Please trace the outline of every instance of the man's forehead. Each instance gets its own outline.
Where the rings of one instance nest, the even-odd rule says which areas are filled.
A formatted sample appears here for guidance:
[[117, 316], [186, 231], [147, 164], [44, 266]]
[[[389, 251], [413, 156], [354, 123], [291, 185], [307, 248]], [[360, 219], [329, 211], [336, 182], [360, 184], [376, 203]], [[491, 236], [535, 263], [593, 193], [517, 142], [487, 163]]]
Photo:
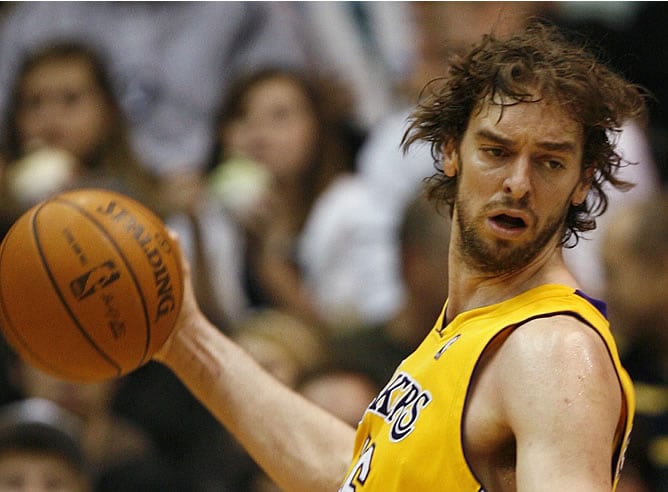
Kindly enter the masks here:
[[506, 97], [497, 97], [493, 99], [489, 96], [479, 103], [472, 113], [469, 122], [469, 128], [474, 127], [478, 128], [483, 126], [492, 131], [501, 131], [505, 128], [517, 128], [535, 133], [543, 132], [547, 141], [563, 142], [570, 141], [574, 144], [582, 143], [583, 131], [582, 126], [571, 114], [565, 106], [552, 99], [539, 97], [533, 97], [520, 101]]

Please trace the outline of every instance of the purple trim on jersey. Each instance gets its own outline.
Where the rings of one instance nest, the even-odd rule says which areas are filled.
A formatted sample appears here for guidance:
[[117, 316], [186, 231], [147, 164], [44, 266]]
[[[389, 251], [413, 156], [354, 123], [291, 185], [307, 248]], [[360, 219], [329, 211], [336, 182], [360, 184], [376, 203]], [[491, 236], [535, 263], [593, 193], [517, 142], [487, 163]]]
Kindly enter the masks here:
[[581, 290], [577, 289], [575, 293], [586, 300], [596, 308], [606, 319], [608, 318], [607, 313], [607, 306], [605, 302], [591, 297], [587, 295], [583, 292]]

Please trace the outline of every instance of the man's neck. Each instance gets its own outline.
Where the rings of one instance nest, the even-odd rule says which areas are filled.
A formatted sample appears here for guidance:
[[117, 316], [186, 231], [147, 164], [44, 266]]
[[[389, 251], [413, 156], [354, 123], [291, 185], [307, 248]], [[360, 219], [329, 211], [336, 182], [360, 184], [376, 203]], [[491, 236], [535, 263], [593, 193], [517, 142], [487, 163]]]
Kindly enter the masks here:
[[549, 284], [560, 284], [572, 286], [578, 288], [577, 282], [567, 268], [563, 259], [561, 246], [547, 249], [525, 267], [520, 270], [500, 275], [492, 275], [481, 272], [472, 267], [469, 263], [453, 245], [450, 252], [450, 264], [449, 291], [446, 319], [448, 323], [460, 313], [507, 300], [538, 286]]
[[396, 315], [386, 324], [385, 329], [388, 336], [396, 342], [412, 350], [416, 348], [433, 327], [435, 321], [440, 313], [439, 309], [442, 308], [442, 303], [439, 308], [431, 309], [425, 309], [422, 300], [412, 299], [409, 294], [405, 303]]

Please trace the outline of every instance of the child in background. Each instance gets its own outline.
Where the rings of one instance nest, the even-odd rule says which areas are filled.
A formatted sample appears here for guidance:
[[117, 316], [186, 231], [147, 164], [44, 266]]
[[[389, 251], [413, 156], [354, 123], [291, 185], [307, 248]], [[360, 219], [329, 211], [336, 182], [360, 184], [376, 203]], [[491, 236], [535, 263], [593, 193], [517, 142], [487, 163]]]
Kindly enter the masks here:
[[[392, 259], [378, 253], [377, 243], [385, 241], [378, 223], [375, 201], [354, 177], [354, 155], [357, 148], [348, 131], [350, 112], [339, 94], [346, 89], [338, 85], [333, 87], [311, 74], [270, 67], [237, 79], [222, 102], [218, 125], [219, 147], [212, 175], [214, 196], [219, 200], [237, 238], [237, 249], [217, 254], [227, 258], [234, 257], [240, 270], [224, 276], [236, 275], [239, 288], [249, 307], [269, 307], [281, 309], [317, 326], [332, 328], [347, 324], [350, 319], [368, 318], [378, 311], [378, 305], [387, 304], [386, 285], [393, 285], [388, 276], [394, 272], [386, 263]], [[232, 206], [228, 191], [233, 188], [221, 176], [228, 179], [254, 179], [261, 192], [254, 195], [259, 198], [240, 202], [252, 205], [241, 213]], [[327, 203], [344, 195], [350, 208], [335, 217], [326, 213]], [[197, 287], [199, 272], [205, 269], [194, 264], [195, 289], [206, 301], [206, 290]], [[324, 229], [325, 234], [335, 230], [335, 240], [325, 239], [327, 248], [320, 248]], [[220, 241], [213, 240], [207, 249], [219, 248]], [[312, 255], [314, 249], [325, 253]], [[218, 261], [210, 255], [210, 264]]]
[[7, 405], [0, 410], [0, 492], [91, 492], [91, 482], [84, 453], [80, 445], [80, 424], [75, 416], [51, 402], [39, 399], [28, 399]]
[[86, 186], [96, 186], [126, 193], [154, 209], [160, 208], [157, 202], [157, 181], [147, 173], [131, 150], [124, 117], [118, 104], [104, 62], [96, 52], [85, 45], [65, 41], [45, 46], [27, 54], [15, 78], [10, 104], [4, 117], [6, 133], [3, 148], [7, 162], [1, 183], [2, 195], [1, 204], [3, 221], [11, 223], [30, 206], [54, 193], [70, 188]]

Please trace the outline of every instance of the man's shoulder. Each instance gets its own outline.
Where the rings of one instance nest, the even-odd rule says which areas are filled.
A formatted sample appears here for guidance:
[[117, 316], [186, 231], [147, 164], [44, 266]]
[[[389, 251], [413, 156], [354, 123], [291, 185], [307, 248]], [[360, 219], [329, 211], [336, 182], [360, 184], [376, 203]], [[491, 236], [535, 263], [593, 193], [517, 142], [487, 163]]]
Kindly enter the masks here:
[[601, 351], [607, 358], [607, 352], [604, 341], [596, 330], [580, 319], [570, 314], [554, 314], [554, 315], [530, 319], [512, 331], [505, 342], [504, 347], [515, 356], [524, 356], [529, 357], [536, 355], [543, 357], [563, 351], [571, 353], [575, 350], [582, 351]]
[[595, 379], [608, 380], [615, 372], [608, 348], [604, 340], [596, 330], [576, 317], [564, 314], [559, 314], [554, 316], [538, 318], [528, 321], [510, 332], [497, 352], [498, 361], [506, 374], [515, 374], [513, 381], [523, 384], [530, 384], [535, 380], [541, 381], [545, 378], [552, 380], [561, 377], [566, 379], [587, 377]]

